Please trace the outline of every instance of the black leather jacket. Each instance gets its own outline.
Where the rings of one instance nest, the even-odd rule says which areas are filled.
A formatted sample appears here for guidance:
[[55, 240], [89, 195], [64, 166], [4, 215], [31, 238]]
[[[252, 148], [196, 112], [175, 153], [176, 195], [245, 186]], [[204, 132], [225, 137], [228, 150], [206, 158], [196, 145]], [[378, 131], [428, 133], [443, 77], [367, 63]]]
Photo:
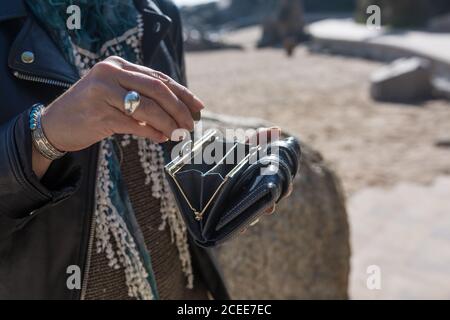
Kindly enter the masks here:
[[[92, 247], [93, 231], [92, 225], [98, 144], [80, 152], [71, 153], [59, 160], [53, 162], [47, 173], [41, 181], [36, 178], [31, 167], [31, 141], [28, 126], [28, 115], [30, 107], [37, 102], [48, 104], [79, 79], [76, 70], [66, 62], [56, 46], [42, 28], [30, 14], [22, 1], [0, 0], [0, 299], [82, 299], [86, 284], [84, 275], [87, 271], [89, 251]], [[144, 64], [167, 74], [185, 84], [181, 26], [178, 10], [171, 2], [164, 0], [134, 0], [143, 15], [144, 23]], [[194, 263], [214, 297], [226, 300], [227, 293], [210, 253], [191, 244]], [[68, 290], [67, 285], [67, 267], [75, 264], [81, 268], [82, 282], [81, 289]], [[22, 63], [21, 55], [25, 51], [33, 51], [35, 59], [33, 63]]]

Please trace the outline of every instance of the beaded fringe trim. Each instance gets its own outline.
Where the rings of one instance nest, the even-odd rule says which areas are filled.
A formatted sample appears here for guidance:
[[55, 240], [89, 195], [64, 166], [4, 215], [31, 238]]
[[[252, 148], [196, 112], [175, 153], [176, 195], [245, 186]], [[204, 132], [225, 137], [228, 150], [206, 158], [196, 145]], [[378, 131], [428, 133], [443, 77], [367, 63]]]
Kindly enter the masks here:
[[172, 243], [176, 244], [178, 251], [183, 273], [185, 274], [187, 281], [187, 288], [193, 289], [193, 274], [191, 260], [188, 243], [186, 226], [177, 208], [167, 180], [164, 174], [164, 156], [162, 147], [158, 144], [152, 142], [145, 138], [133, 136], [128, 136], [121, 142], [124, 147], [127, 143], [127, 139], [133, 138], [138, 142], [138, 153], [140, 157], [140, 161], [146, 177], [145, 184], [151, 185], [153, 198], [160, 200], [160, 209], [162, 216], [162, 222], [159, 228], [160, 232], [164, 230], [168, 224], [170, 230]]
[[[96, 249], [98, 253], [105, 253], [109, 262], [109, 267], [116, 269], [123, 267], [124, 269], [129, 296], [139, 299], [154, 299], [151, 288], [147, 280], [148, 275], [144, 267], [132, 236], [123, 220], [109, 198], [109, 190], [112, 186], [108, 167], [107, 158], [111, 152], [108, 141], [104, 140], [100, 145], [98, 170], [97, 175], [95, 219]], [[167, 225], [170, 229], [172, 242], [176, 244], [179, 254], [182, 270], [186, 277], [187, 283], [187, 288], [193, 288], [193, 273], [186, 228], [176, 206], [164, 174], [164, 164], [163, 151], [161, 146], [143, 138], [126, 135], [121, 142], [123, 146], [127, 145], [132, 137], [138, 141], [140, 161], [146, 177], [145, 185], [151, 185], [153, 197], [160, 200], [160, 209], [162, 221], [159, 230], [164, 231]], [[142, 18], [139, 14], [137, 27], [130, 30], [113, 40], [107, 42], [98, 54], [93, 53], [73, 45], [73, 52], [80, 75], [84, 76], [94, 65], [109, 56], [116, 55], [121, 56], [123, 51], [120, 43], [125, 42], [133, 48], [136, 55], [136, 64], [142, 64], [142, 54], [141, 41], [143, 34], [143, 25]]]
[[142, 64], [143, 61], [142, 56], [142, 39], [144, 31], [142, 16], [138, 14], [137, 23], [137, 27], [130, 29], [120, 36], [108, 41], [103, 45], [98, 53], [94, 53], [85, 49], [79, 47], [72, 43], [72, 50], [75, 60], [75, 65], [77, 66], [81, 76], [86, 75], [89, 70], [97, 63], [110, 56], [123, 56], [123, 49], [122, 44], [123, 42], [132, 47], [136, 57], [135, 64]]
[[[99, 164], [97, 176], [95, 221], [96, 241], [96, 247], [97, 253], [105, 253], [109, 262], [109, 267], [116, 269], [124, 268], [126, 283], [128, 290], [128, 295], [138, 299], [153, 300], [154, 297], [150, 286], [147, 280], [148, 275], [144, 267], [132, 236], [123, 220], [112, 203], [109, 197], [109, 192], [112, 186], [107, 158], [111, 156], [111, 143], [105, 140], [100, 143], [99, 158]], [[116, 246], [113, 246], [112, 237]]]

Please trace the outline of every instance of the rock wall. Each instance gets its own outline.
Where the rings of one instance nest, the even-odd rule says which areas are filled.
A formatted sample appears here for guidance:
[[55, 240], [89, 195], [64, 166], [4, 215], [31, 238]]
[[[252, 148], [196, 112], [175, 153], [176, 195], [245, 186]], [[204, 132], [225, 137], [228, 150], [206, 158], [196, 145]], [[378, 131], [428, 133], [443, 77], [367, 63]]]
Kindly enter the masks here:
[[[350, 252], [348, 224], [344, 198], [339, 180], [326, 164], [320, 154], [307, 146], [302, 144], [303, 156], [301, 170], [294, 183], [294, 190], [292, 196], [280, 203], [275, 214], [264, 218], [255, 226], [250, 228], [247, 232], [215, 250], [233, 299], [348, 299], [347, 289], [348, 285]], [[230, 117], [207, 113], [203, 117], [205, 127], [228, 128], [252, 128], [270, 126], [267, 122], [257, 119]]]
[[382, 24], [397, 27], [424, 27], [431, 17], [443, 14], [450, 11], [450, 2], [447, 0], [384, 0], [357, 0], [357, 6], [356, 17], [358, 21], [365, 22], [367, 18], [366, 10], [369, 5], [378, 5], [381, 9], [381, 16]]

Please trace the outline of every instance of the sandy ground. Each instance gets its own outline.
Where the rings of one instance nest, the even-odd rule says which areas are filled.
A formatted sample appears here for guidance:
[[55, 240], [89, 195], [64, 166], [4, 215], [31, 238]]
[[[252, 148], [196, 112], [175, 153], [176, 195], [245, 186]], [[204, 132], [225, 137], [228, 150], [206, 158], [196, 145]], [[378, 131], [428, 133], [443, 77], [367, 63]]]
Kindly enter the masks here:
[[450, 148], [439, 148], [435, 146], [436, 139], [450, 138], [450, 103], [446, 101], [430, 101], [416, 106], [395, 104], [377, 103], [370, 99], [368, 79], [372, 71], [380, 67], [381, 63], [358, 59], [309, 53], [306, 48], [299, 48], [292, 59], [288, 59], [281, 50], [275, 49], [256, 50], [252, 47], [260, 33], [257, 29], [251, 28], [229, 35], [226, 40], [246, 44], [246, 51], [222, 51], [202, 53], [191, 53], [186, 56], [191, 89], [203, 99], [211, 111], [230, 114], [265, 118], [298, 136], [321, 152], [339, 174], [348, 195], [369, 186], [391, 186], [401, 181], [421, 183], [431, 183], [434, 178], [440, 175], [450, 174]]
[[385, 188], [378, 187], [366, 188], [355, 193], [347, 203], [351, 227], [351, 240], [352, 248], [350, 294], [352, 298], [363, 299], [450, 299], [450, 176], [436, 178], [431, 185], [420, 185], [412, 183], [400, 183], [393, 187]]

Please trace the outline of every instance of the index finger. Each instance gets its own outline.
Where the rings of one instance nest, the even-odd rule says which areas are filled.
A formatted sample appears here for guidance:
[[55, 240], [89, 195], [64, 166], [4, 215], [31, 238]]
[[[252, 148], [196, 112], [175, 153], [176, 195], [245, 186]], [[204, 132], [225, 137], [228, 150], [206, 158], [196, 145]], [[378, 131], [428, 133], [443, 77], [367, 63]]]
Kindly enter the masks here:
[[201, 111], [204, 107], [204, 103], [188, 89], [174, 80], [172, 78], [161, 72], [153, 70], [144, 66], [128, 63], [123, 68], [128, 70], [142, 73], [157, 79], [165, 83], [174, 94], [187, 105], [188, 108], [194, 113]]
[[249, 142], [259, 144], [263, 144], [276, 141], [280, 139], [281, 135], [281, 128], [277, 127], [273, 127], [269, 128], [259, 128], [253, 136], [249, 137], [247, 137], [246, 142]]
[[178, 124], [180, 128], [185, 128], [192, 131], [194, 127], [194, 120], [190, 111], [186, 104], [179, 99], [167, 86], [167, 85], [158, 79], [139, 72], [127, 70], [123, 70], [117, 75], [116, 79], [121, 87], [127, 90], [134, 90], [147, 97], [147, 98], [154, 99]]

